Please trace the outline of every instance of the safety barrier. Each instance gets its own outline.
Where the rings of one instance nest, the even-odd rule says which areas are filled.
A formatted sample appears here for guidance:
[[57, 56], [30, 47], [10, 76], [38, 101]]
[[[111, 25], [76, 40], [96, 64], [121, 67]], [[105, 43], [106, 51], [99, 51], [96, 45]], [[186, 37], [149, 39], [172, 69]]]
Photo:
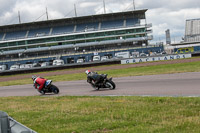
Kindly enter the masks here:
[[75, 68], [79, 68], [90, 67], [104, 65], [116, 64], [120, 64], [120, 60], [122, 59], [109, 59], [111, 60], [103, 61], [88, 62], [82, 63], [66, 64], [58, 66], [53, 66], [39, 67], [35, 67], [27, 69], [10, 70], [1, 71], [0, 74], [0, 76], [6, 75], [10, 75], [19, 74], [25, 73], [40, 72], [48, 71], [57, 70], [68, 69]]
[[22, 124], [18, 122], [9, 116], [8, 115], [6, 112], [0, 111], [0, 133], [38, 133], [36, 132]]

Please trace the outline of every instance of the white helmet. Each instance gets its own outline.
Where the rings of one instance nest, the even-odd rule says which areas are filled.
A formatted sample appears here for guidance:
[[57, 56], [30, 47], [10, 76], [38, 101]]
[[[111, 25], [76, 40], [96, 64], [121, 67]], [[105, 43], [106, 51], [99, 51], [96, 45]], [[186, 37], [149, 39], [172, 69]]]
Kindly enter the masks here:
[[92, 72], [90, 70], [86, 70], [85, 72], [87, 75]]
[[34, 75], [33, 74], [32, 79], [33, 81], [38, 77]]

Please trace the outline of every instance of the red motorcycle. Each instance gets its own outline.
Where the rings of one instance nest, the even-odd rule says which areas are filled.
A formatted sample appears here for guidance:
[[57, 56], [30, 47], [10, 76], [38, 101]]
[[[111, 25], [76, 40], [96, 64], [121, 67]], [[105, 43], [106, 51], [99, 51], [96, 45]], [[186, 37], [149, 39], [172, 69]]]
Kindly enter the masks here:
[[58, 87], [52, 84], [52, 80], [47, 80], [45, 83], [45, 84], [44, 88], [39, 92], [43, 95], [45, 95], [45, 93], [51, 93], [58, 94], [59, 92], [59, 91]]

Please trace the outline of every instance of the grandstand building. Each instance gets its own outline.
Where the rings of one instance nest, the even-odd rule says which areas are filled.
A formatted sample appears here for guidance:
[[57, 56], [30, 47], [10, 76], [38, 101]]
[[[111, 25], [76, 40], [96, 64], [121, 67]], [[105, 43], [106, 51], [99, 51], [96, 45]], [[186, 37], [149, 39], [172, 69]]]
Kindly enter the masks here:
[[[54, 60], [58, 57], [62, 59], [67, 64], [71, 63], [75, 63], [79, 58], [83, 58], [85, 62], [92, 61], [92, 57], [95, 55], [114, 57], [115, 52], [126, 51], [135, 52], [137, 47], [148, 46], [148, 40], [153, 40], [152, 32], [151, 28], [153, 24], [147, 24], [146, 21], [145, 13], [147, 9], [142, 10], [138, 10], [105, 14], [86, 16], [77, 17], [43, 21], [19, 24], [0, 26], [0, 64], [4, 64], [11, 65], [18, 63], [20, 64], [29, 62], [50, 61]], [[156, 48], [148, 49], [148, 50], [143, 48], [138, 51], [143, 52], [147, 52], [151, 51]], [[141, 20], [145, 20], [145, 24], [141, 24]], [[156, 49], [160, 50], [162, 48], [159, 47]]]

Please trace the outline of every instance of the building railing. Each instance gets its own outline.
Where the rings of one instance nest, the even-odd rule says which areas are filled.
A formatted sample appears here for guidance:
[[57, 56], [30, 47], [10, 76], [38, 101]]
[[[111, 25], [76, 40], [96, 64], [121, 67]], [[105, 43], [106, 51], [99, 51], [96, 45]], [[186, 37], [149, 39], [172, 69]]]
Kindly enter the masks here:
[[[44, 51], [58, 49], [68, 48], [81, 47], [91, 46], [104, 45], [112, 44], [121, 43], [125, 43], [134, 41], [138, 41], [151, 40], [153, 39], [153, 36], [151, 35], [149, 36], [144, 37], [130, 38], [125, 39], [109, 40], [104, 41], [90, 42], [81, 43], [73, 44], [69, 44], [58, 46], [54, 47], [56, 46], [46, 47], [36, 48], [24, 50], [26, 49], [20, 49], [21, 54], [22, 53], [33, 52], [33, 51], [35, 52]], [[5, 54], [4, 52], [0, 52], [1, 55], [5, 55], [10, 53], [10, 54], [14, 54], [19, 53], [19, 50], [15, 50], [11, 51], [5, 51]], [[35, 44], [33, 45], [37, 45], [39, 44]]]
[[122, 26], [116, 27], [107, 28], [103, 29], [90, 31], [87, 31], [83, 30], [85, 31], [73, 32], [63, 32], [58, 34], [54, 34], [48, 35], [50, 34], [45, 34], [42, 36], [27, 36], [29, 37], [23, 36], [25, 37], [10, 38], [8, 40], [4, 39], [5, 40], [0, 40], [0, 44], [3, 43], [11, 41], [13, 42], [14, 41], [20, 41], [36, 38], [43, 38], [52, 37], [56, 37], [58, 35], [63, 35], [61, 36], [65, 35], [69, 35], [79, 33], [88, 33], [103, 31], [118, 29], [134, 28], [140, 28], [144, 27], [148, 28], [152, 27], [152, 24], [146, 24], [142, 25], [140, 24], [136, 24], [132, 26], [125, 26], [127, 27]]

